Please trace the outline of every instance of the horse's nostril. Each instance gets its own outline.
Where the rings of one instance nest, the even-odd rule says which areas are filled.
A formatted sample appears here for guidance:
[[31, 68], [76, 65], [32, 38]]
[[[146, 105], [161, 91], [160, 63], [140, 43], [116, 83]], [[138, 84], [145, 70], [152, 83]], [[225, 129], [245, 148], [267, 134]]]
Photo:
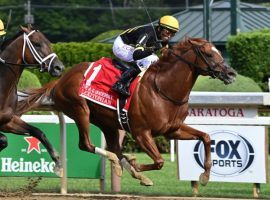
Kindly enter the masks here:
[[59, 72], [62, 72], [63, 70], [64, 69], [60, 66], [55, 66], [54, 69]]
[[236, 73], [232, 71], [233, 72], [229, 72], [228, 75], [232, 77], [235, 77], [236, 75]]

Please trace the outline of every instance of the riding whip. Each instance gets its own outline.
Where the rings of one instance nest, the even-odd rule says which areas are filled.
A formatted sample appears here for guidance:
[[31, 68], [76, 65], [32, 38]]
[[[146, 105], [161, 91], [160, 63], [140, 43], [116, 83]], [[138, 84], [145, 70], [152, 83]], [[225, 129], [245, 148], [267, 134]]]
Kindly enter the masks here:
[[157, 42], [159, 42], [161, 41], [157, 39], [159, 38], [157, 37], [155, 29], [152, 21], [149, 13], [146, 6], [145, 7], [144, 0], [141, 0], [142, 5], [147, 14], [149, 19], [154, 32], [155, 38]]
[[[6, 26], [6, 33], [7, 31], [9, 26], [10, 20], [11, 22], [12, 9], [11, 10], [10, 8], [9, 13]], [[5, 34], [3, 37], [3, 42], [5, 39]]]

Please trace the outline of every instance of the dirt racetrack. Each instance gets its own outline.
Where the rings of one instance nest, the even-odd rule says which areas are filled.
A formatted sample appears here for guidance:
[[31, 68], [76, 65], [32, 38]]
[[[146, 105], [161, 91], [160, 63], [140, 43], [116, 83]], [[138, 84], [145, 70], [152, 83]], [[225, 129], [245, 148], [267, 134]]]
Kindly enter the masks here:
[[[102, 194], [70, 194], [66, 195], [54, 194], [33, 194], [30, 196], [23, 196], [25, 197], [19, 196], [1, 196], [0, 199], [7, 200], [115, 200], [113, 199], [122, 200], [168, 200], [166, 199], [173, 200], [231, 200], [228, 198], [211, 198], [191, 197], [173, 197], [169, 196], [155, 197], [138, 196], [132, 195]], [[248, 200], [246, 199], [240, 199], [243, 200]]]

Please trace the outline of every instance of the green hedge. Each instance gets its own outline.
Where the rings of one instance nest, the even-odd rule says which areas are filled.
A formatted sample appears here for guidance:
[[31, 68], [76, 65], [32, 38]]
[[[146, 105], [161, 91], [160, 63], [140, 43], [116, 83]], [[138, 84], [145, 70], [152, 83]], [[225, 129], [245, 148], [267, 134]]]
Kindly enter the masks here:
[[250, 77], [254, 80], [261, 86], [264, 91], [268, 91], [268, 77], [270, 77], [270, 29], [265, 29], [261, 30], [247, 33], [243, 33], [236, 36], [232, 36], [228, 38], [227, 48], [230, 59], [231, 66], [240, 74]]
[[[69, 43], [59, 43], [53, 44], [53, 49], [65, 66], [67, 71], [69, 67], [70, 67], [81, 62], [90, 61], [94, 61], [99, 59], [102, 57], [111, 57], [113, 56], [112, 49], [112, 45], [110, 44], [99, 43], [87, 42], [79, 43], [71, 42]], [[37, 68], [34, 72], [38, 77], [42, 85], [54, 79], [47, 73], [40, 73]]]
[[256, 82], [250, 78], [243, 76], [238, 74], [235, 81], [231, 84], [227, 85], [224, 85], [223, 82], [217, 79], [212, 79], [206, 76], [199, 76], [192, 90], [195, 91], [214, 91], [233, 92], [262, 92], [262, 90]]
[[[42, 86], [38, 78], [35, 74], [31, 72], [26, 69], [25, 69], [22, 74], [19, 80], [18, 85], [18, 90], [20, 90], [20, 91], [32, 88], [40, 88]], [[30, 111], [26, 113], [29, 114], [48, 114], [48, 111]]]
[[18, 90], [22, 90], [30, 88], [37, 88], [41, 87], [41, 84], [37, 76], [33, 73], [27, 70], [24, 70], [21, 77], [20, 77], [18, 85]]

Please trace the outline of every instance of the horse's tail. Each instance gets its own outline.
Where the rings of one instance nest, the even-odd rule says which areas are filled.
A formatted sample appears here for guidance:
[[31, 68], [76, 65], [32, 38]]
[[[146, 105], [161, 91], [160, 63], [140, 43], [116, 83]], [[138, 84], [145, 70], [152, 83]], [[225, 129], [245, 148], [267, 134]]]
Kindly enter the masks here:
[[18, 92], [18, 96], [19, 98], [16, 110], [16, 115], [20, 116], [25, 113], [31, 110], [37, 109], [48, 110], [48, 109], [53, 107], [53, 102], [51, 98], [52, 92], [53, 89], [57, 82], [57, 80], [48, 83], [43, 86], [44, 87], [33, 89], [29, 89], [22, 92]]

